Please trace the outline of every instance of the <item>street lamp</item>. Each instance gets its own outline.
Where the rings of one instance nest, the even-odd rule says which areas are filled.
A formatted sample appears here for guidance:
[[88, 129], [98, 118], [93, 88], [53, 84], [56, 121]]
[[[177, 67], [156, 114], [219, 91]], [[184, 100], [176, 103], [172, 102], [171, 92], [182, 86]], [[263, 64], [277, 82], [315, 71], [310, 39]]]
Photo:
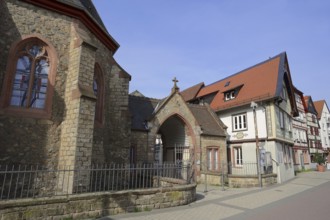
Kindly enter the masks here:
[[260, 161], [259, 144], [258, 131], [257, 124], [256, 109], [258, 106], [258, 104], [252, 101], [250, 106], [253, 110], [254, 122], [255, 131], [256, 145], [256, 150], [257, 168], [257, 172], [259, 184], [260, 189], [262, 186], [262, 182], [260, 165]]

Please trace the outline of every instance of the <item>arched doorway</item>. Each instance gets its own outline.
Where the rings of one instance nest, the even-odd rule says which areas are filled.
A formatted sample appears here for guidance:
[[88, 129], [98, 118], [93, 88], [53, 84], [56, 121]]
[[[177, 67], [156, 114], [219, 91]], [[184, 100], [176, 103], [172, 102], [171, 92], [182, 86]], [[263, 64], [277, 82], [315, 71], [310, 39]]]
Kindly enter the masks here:
[[157, 134], [156, 143], [156, 148], [158, 152], [156, 152], [155, 159], [160, 163], [172, 163], [187, 164], [192, 158], [191, 152], [192, 152], [191, 146], [192, 140], [189, 134], [188, 127], [182, 119], [177, 115], [173, 115], [166, 120], [160, 127]]

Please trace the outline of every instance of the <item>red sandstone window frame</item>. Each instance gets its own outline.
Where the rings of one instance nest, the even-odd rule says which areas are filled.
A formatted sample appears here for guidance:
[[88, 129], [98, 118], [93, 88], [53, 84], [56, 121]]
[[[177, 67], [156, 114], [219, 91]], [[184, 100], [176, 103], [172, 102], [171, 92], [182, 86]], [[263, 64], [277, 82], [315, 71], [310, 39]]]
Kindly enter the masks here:
[[[7, 66], [3, 83], [1, 96], [0, 99], [0, 114], [10, 115], [15, 116], [21, 117], [38, 118], [48, 119], [51, 117], [52, 101], [53, 96], [54, 92], [56, 71], [57, 69], [57, 64], [58, 60], [56, 50], [48, 40], [37, 34], [32, 34], [34, 35], [23, 36], [22, 39], [16, 41], [11, 45], [10, 50], [8, 56]], [[49, 69], [47, 87], [44, 108], [41, 109], [24, 107], [20, 106], [10, 106], [10, 100], [12, 95], [13, 89], [13, 82], [15, 77], [18, 59], [20, 59], [21, 54], [17, 52], [21, 50], [28, 44], [33, 44], [42, 45], [45, 49], [47, 51], [49, 63]]]
[[310, 162], [310, 157], [307, 150], [303, 150], [304, 164], [309, 164]]
[[96, 101], [95, 110], [95, 116], [94, 121], [95, 119], [95, 124], [99, 126], [103, 126], [104, 118], [103, 110], [104, 106], [104, 79], [102, 70], [99, 64], [97, 63], [95, 63], [94, 70], [94, 76], [93, 83], [96, 82], [97, 86], [97, 94], [95, 94], [97, 99]]
[[207, 158], [207, 170], [213, 172], [220, 171], [221, 164], [220, 163], [220, 148], [215, 146], [210, 146], [206, 148]]

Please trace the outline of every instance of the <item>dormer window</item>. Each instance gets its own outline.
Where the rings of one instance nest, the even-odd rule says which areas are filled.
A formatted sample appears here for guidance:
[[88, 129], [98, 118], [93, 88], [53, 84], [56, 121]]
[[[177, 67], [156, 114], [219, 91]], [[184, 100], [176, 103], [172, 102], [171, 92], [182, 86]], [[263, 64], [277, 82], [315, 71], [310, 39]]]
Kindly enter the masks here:
[[225, 93], [225, 100], [228, 101], [236, 98], [236, 91], [234, 90], [230, 91], [229, 91]]
[[228, 88], [228, 90], [224, 91], [223, 90], [224, 97], [224, 101], [229, 101], [235, 99], [236, 99], [236, 96], [237, 98], [239, 91], [240, 93], [240, 89], [245, 85], [242, 84], [234, 87]]

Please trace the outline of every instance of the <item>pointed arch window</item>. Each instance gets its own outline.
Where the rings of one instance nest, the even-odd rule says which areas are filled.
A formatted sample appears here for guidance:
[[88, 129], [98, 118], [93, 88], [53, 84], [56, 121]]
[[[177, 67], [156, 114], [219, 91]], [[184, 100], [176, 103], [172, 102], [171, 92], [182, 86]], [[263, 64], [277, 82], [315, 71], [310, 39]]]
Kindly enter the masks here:
[[1, 99], [0, 108], [4, 108], [6, 113], [13, 113], [16, 115], [20, 115], [44, 118], [45, 117], [50, 117], [51, 102], [54, 84], [56, 64], [56, 54], [55, 49], [44, 41], [36, 37], [30, 37], [16, 43], [12, 46], [9, 54], [9, 58], [6, 75], [4, 81], [3, 90]]
[[14, 79], [12, 85], [12, 90], [10, 100], [10, 106], [18, 106], [26, 108], [34, 108], [43, 109], [45, 106], [48, 83], [49, 65], [50, 65], [47, 51], [44, 46], [36, 43], [29, 43], [19, 51], [19, 55], [17, 59], [16, 65], [16, 69], [14, 75]]
[[103, 115], [104, 91], [104, 86], [103, 75], [100, 67], [99, 64], [95, 64], [94, 71], [93, 87], [94, 95], [96, 96], [97, 100], [96, 99], [95, 114], [95, 122], [101, 125], [103, 124]]

